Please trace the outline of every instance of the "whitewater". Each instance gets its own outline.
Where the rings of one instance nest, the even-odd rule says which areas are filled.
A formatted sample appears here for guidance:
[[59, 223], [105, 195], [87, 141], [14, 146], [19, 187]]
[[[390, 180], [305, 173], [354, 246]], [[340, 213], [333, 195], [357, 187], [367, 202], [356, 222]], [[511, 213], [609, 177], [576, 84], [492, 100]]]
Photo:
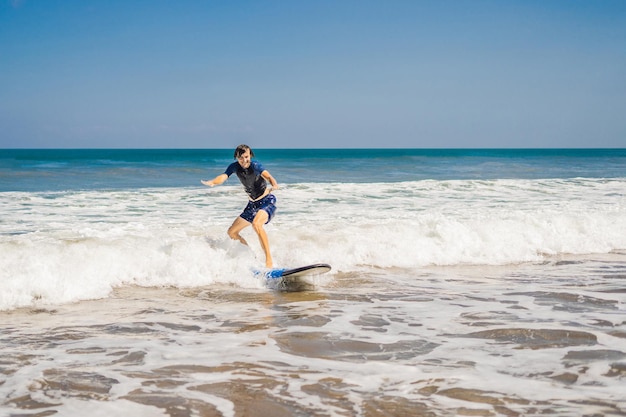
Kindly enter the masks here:
[[[432, 265], [503, 265], [538, 261], [564, 255], [603, 253], [626, 249], [626, 180], [573, 178], [537, 180], [431, 180], [388, 183], [299, 183], [284, 185], [277, 193], [280, 214], [267, 228], [277, 266], [291, 267], [319, 262], [331, 263], [335, 272], [361, 271], [370, 267], [415, 269]], [[129, 285], [190, 287], [224, 283], [245, 287], [259, 287], [263, 283], [252, 278], [250, 270], [261, 262], [260, 247], [252, 231], [246, 230], [250, 248], [228, 240], [224, 232], [242, 207], [242, 189], [235, 183], [211, 190], [203, 187], [41, 192], [0, 192], [0, 270], [1, 276], [0, 309], [69, 302], [106, 297], [114, 288]]]

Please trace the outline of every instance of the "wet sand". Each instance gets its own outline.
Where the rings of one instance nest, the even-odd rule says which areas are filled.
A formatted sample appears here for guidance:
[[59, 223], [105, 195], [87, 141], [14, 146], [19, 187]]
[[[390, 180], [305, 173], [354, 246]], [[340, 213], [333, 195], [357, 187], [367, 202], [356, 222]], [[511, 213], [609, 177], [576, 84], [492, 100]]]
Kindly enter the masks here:
[[433, 267], [417, 271], [367, 268], [357, 272], [339, 272], [324, 280], [318, 280], [316, 290], [290, 293], [222, 286], [198, 288], [120, 288], [108, 299], [0, 312], [0, 415], [13, 416], [193, 416], [281, 417], [304, 416], [531, 416], [626, 415], [626, 253], [554, 259], [544, 263], [496, 267]]

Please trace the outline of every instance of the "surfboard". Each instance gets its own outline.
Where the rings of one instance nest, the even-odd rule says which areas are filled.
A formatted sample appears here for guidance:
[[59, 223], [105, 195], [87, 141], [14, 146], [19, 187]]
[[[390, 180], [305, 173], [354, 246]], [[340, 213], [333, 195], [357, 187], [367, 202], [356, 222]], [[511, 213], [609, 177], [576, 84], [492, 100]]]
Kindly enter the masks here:
[[308, 277], [323, 274], [331, 270], [330, 264], [319, 263], [293, 268], [275, 268], [267, 270], [254, 270], [255, 275], [262, 275], [265, 279], [266, 285], [272, 289], [284, 291], [300, 291], [314, 288], [314, 284], [304, 278]]

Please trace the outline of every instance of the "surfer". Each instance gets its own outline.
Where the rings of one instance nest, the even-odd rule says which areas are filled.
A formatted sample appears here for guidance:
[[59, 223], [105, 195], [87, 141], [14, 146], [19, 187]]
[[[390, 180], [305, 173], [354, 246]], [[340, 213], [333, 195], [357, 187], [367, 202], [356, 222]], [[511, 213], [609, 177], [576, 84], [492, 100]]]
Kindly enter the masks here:
[[[264, 225], [270, 222], [276, 210], [276, 197], [270, 192], [279, 188], [278, 184], [271, 174], [257, 161], [252, 159], [254, 153], [249, 146], [241, 144], [235, 149], [234, 157], [237, 161], [229, 165], [224, 172], [211, 180], [201, 180], [202, 184], [212, 187], [224, 183], [235, 172], [249, 197], [249, 202], [243, 211], [234, 221], [228, 230], [228, 236], [232, 239], [237, 240], [247, 246], [246, 240], [239, 234], [245, 227], [252, 225], [258, 237], [266, 258], [266, 267], [270, 269], [273, 265], [267, 234], [264, 229]], [[267, 182], [271, 184], [271, 188], [267, 188]]]

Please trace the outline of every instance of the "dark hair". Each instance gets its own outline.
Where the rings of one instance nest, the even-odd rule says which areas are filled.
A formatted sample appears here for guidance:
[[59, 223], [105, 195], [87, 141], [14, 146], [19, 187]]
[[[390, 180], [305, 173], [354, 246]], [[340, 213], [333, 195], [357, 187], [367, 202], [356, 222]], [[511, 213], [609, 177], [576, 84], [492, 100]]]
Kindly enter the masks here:
[[250, 151], [251, 158], [255, 156], [253, 151], [252, 150], [248, 145], [242, 144], [235, 149], [234, 156], [235, 160], [248, 150]]

